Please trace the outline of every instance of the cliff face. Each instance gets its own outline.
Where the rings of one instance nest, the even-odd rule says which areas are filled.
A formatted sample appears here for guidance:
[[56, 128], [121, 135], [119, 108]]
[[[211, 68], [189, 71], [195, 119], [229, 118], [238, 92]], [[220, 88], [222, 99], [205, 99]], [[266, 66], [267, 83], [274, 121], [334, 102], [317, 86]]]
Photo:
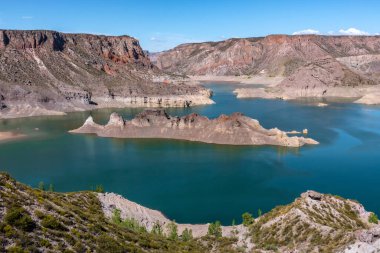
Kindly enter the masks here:
[[87, 108], [87, 106], [107, 106], [107, 102], [113, 106], [129, 106], [132, 98], [140, 100], [146, 97], [175, 96], [179, 95], [186, 96], [206, 94], [203, 88], [192, 86], [187, 86], [162, 82], [169, 77], [152, 64], [141, 48], [137, 40], [128, 36], [107, 36], [84, 34], [66, 34], [53, 31], [22, 31], [0, 30], [0, 109], [0, 115], [7, 110], [23, 110], [21, 103], [26, 108], [64, 111]]
[[[353, 97], [358, 98], [374, 92], [380, 83], [380, 36], [328, 36], [306, 35], [295, 36], [279, 35], [273, 35], [262, 38], [230, 39], [225, 41], [189, 44], [181, 45], [171, 50], [155, 55], [154, 63], [163, 70], [179, 74], [198, 75], [250, 75], [273, 76], [285, 78], [274, 88], [268, 89], [268, 93], [264, 93], [260, 90], [247, 89], [238, 91], [239, 97], [277, 97], [286, 98], [313, 97]], [[357, 89], [366, 86], [366, 90]]]
[[308, 62], [323, 58], [335, 58], [380, 53], [380, 36], [328, 36], [306, 35], [293, 36], [283, 35], [271, 35], [261, 38], [231, 39], [219, 42], [212, 42], [185, 44], [179, 46], [171, 50], [166, 51], [156, 55], [154, 63], [160, 68], [166, 71], [174, 72], [179, 74], [198, 75], [250, 75], [264, 73], [268, 75], [276, 76], [280, 75], [287, 76], [293, 73], [299, 67]]

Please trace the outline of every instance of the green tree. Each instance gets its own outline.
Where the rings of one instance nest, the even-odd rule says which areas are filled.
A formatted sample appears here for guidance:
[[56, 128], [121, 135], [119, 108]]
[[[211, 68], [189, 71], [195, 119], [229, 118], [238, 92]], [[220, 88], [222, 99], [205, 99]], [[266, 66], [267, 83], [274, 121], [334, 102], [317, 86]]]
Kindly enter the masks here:
[[169, 239], [176, 240], [178, 239], [178, 228], [176, 223], [174, 222], [176, 221], [169, 222], [167, 226], [169, 233], [168, 235]]
[[45, 185], [43, 181], [40, 181], [38, 185], [38, 189], [42, 191], [45, 191]]
[[207, 233], [209, 236], [213, 236], [217, 238], [223, 237], [222, 236], [222, 230], [221, 223], [218, 221], [217, 221], [213, 223], [210, 223], [208, 229], [208, 233]]
[[145, 227], [140, 225], [140, 224], [136, 219], [132, 218], [131, 219], [127, 219], [123, 220], [121, 224], [120, 225], [126, 228], [128, 228], [134, 231], [139, 232], [146, 232], [146, 228]]
[[261, 217], [262, 215], [262, 210], [260, 209], [258, 209], [258, 217]]
[[113, 211], [112, 218], [111, 218], [113, 223], [117, 224], [121, 224], [122, 221], [121, 216], [121, 211], [118, 209], [114, 209]]
[[99, 184], [101, 185], [96, 185], [95, 192], [102, 193], [104, 193], [104, 189], [103, 185]]
[[236, 224], [236, 222], [234, 218], [232, 221], [232, 226], [235, 226]]
[[185, 229], [182, 233], [181, 237], [182, 241], [186, 242], [191, 240], [193, 239], [192, 230], [190, 229], [185, 228]]
[[54, 192], [54, 186], [55, 185], [51, 184], [49, 186], [49, 190], [48, 188], [49, 192]]
[[163, 231], [162, 226], [159, 222], [160, 221], [156, 221], [153, 226], [151, 232], [151, 233], [162, 236], [163, 235]]
[[253, 214], [251, 214], [247, 212], [246, 212], [242, 215], [243, 225], [245, 226], [249, 226], [254, 223], [254, 219], [252, 215]]
[[369, 216], [368, 221], [371, 223], [378, 224], [378, 217], [375, 213], [371, 212]]

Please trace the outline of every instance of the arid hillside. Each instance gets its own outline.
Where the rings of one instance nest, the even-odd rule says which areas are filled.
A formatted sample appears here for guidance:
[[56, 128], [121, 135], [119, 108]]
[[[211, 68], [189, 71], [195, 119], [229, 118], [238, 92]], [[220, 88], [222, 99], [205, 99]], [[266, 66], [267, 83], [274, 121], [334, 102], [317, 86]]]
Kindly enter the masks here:
[[[199, 86], [181, 85], [178, 79], [174, 82], [165, 81], [170, 78], [152, 64], [140, 46], [138, 40], [128, 36], [107, 36], [84, 34], [68, 34], [52, 31], [26, 31], [0, 30], [0, 115], [41, 114], [86, 109], [111, 106], [134, 106], [138, 105], [153, 106], [164, 105], [165, 99], [169, 99], [168, 106], [178, 106], [185, 105], [185, 101], [196, 103], [196, 97], [190, 97], [207, 95], [207, 91]], [[176, 95], [178, 101], [174, 102]]]

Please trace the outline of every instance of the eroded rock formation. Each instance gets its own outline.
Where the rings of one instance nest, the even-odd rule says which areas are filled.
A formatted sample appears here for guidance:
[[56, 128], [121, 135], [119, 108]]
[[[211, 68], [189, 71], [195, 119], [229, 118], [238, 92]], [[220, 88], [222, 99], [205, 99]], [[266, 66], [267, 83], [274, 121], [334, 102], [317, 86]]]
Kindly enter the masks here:
[[[138, 40], [128, 36], [108, 36], [84, 34], [68, 34], [52, 31], [26, 31], [0, 30], [0, 116], [24, 115], [25, 116], [57, 111], [61, 112], [102, 107], [115, 107], [138, 106], [154, 107], [165, 106], [188, 106], [196, 104], [213, 103], [209, 98], [210, 92], [202, 87], [195, 85], [183, 85], [180, 79], [165, 74], [152, 64], [140, 46]], [[165, 81], [169, 79], [173, 81]]]
[[[295, 36], [281, 35], [272, 35], [262, 38], [230, 39], [226, 41], [184, 44], [170, 50], [154, 55], [154, 63], [160, 68], [177, 74], [223, 76], [237, 76], [241, 75], [254, 76], [286, 77], [283, 81], [274, 87], [265, 90], [253, 89], [240, 89], [236, 91], [239, 97], [261, 97], [289, 99], [303, 97], [348, 97], [359, 98], [375, 92], [379, 93], [380, 75], [379, 76], [380, 62], [379, 58], [380, 52], [380, 36], [334, 36], [300, 35]], [[371, 103], [377, 102], [372, 98], [367, 98], [362, 102]]]
[[126, 121], [119, 115], [115, 113], [111, 114], [108, 124], [104, 126], [95, 124], [91, 116], [87, 119], [83, 126], [69, 132], [76, 133], [89, 133], [104, 137], [129, 138], [153, 138], [176, 139], [218, 144], [237, 145], [273, 145], [295, 147], [299, 147], [305, 144], [318, 144], [318, 142], [309, 138], [295, 136], [289, 137], [287, 133], [276, 128], [268, 130], [262, 127], [258, 121], [245, 116], [239, 113], [235, 113], [229, 116], [223, 115], [215, 119], [209, 119], [194, 113], [181, 117], [170, 116], [163, 110], [145, 110], [130, 121]]

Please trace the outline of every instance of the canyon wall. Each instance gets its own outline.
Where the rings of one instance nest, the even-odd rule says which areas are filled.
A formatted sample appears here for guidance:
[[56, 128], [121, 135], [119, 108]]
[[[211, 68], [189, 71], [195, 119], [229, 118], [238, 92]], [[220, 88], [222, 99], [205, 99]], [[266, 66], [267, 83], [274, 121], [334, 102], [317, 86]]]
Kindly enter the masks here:
[[[177, 102], [178, 106], [184, 106], [198, 103], [196, 99], [209, 95], [205, 89], [199, 86], [182, 85], [178, 79], [173, 82], [165, 81], [172, 78], [153, 65], [140, 46], [138, 40], [128, 36], [110, 36], [83, 34], [68, 34], [52, 31], [28, 31], [0, 30], [0, 115], [18, 114], [25, 115], [41, 112], [68, 111], [80, 109], [89, 109], [98, 107], [115, 106], [119, 107], [134, 106], [132, 101], [139, 101], [139, 105], [145, 105], [144, 101], [165, 99], [169, 96], [173, 102], [168, 106], [174, 106], [177, 96], [181, 102]], [[150, 104], [150, 106], [161, 106], [159, 102]], [[202, 100], [211, 103], [207, 98]], [[192, 100], [187, 100], [188, 96]]]

